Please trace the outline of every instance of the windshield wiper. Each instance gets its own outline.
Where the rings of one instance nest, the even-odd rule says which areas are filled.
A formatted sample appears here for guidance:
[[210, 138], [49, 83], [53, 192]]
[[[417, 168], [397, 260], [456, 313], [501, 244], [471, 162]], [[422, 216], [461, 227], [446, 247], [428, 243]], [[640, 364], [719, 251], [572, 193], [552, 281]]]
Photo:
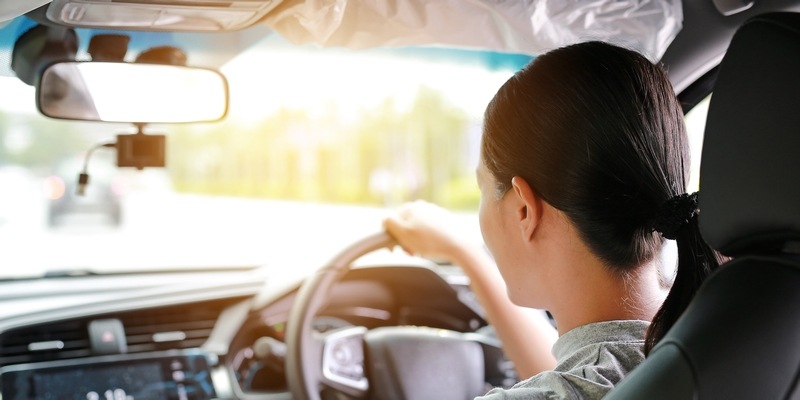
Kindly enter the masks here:
[[212, 267], [190, 268], [147, 269], [139, 270], [113, 270], [105, 271], [87, 268], [64, 268], [48, 270], [40, 274], [1, 277], [0, 282], [46, 279], [75, 278], [98, 276], [145, 275], [164, 274], [206, 273], [231, 272], [241, 272], [254, 271], [264, 266], [235, 266], [233, 267]]
[[41, 274], [37, 274], [13, 276], [8, 276], [0, 278], [0, 282], [9, 282], [18, 281], [35, 280], [53, 278], [66, 278], [77, 277], [96, 276], [102, 274], [87, 268], [68, 268], [66, 269], [55, 269], [46, 271]]
[[75, 277], [79, 277], [101, 275], [101, 274], [97, 272], [87, 268], [75, 268], [71, 269], [55, 269], [46, 271], [40, 278], [52, 278]]

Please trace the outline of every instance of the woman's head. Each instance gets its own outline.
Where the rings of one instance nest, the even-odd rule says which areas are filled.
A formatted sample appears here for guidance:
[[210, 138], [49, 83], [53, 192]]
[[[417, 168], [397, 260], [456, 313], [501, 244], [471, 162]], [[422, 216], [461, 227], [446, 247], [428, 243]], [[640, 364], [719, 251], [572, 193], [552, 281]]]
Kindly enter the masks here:
[[622, 277], [655, 258], [662, 247], [663, 239], [653, 228], [660, 208], [672, 198], [685, 193], [688, 179], [689, 152], [682, 112], [665, 71], [635, 52], [600, 42], [589, 42], [558, 49], [540, 56], [503, 85], [487, 108], [481, 152], [482, 168], [490, 174], [496, 184], [495, 197], [502, 198], [512, 187], [512, 179], [523, 179], [538, 197], [564, 214], [575, 228], [582, 241], [607, 268]]
[[496, 180], [498, 197], [510, 190], [513, 176], [521, 176], [542, 199], [566, 214], [576, 226], [583, 240], [608, 267], [625, 271], [652, 259], [661, 247], [661, 237], [647, 226], [656, 209], [671, 197], [685, 192], [689, 161], [687, 142], [682, 113], [664, 72], [637, 53], [600, 42], [590, 42], [563, 48], [542, 55], [508, 81], [497, 93], [486, 111], [481, 157], [485, 167]]

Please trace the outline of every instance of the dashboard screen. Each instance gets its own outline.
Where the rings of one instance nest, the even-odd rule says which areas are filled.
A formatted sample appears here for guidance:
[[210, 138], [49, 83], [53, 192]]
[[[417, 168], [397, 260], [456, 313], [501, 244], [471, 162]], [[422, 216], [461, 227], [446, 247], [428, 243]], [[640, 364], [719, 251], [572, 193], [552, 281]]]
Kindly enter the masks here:
[[163, 370], [158, 363], [140, 363], [135, 365], [123, 365], [107, 367], [89, 367], [40, 372], [33, 376], [34, 399], [38, 400], [61, 399], [87, 400], [157, 400], [167, 399], [165, 387], [162, 381]]
[[2, 368], [2, 396], [3, 400], [16, 399], [53, 400], [57, 399], [86, 400], [201, 400], [213, 398], [215, 394], [206, 357], [199, 355], [180, 355], [130, 359], [84, 359], [80, 362], [60, 363], [53, 362], [39, 365], [30, 364], [23, 368]]

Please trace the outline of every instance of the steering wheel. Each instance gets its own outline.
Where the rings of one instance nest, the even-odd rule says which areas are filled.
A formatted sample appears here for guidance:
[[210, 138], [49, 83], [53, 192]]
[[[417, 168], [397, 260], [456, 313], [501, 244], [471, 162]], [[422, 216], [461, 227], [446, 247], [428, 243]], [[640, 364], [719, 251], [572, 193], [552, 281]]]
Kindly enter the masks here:
[[483, 335], [423, 327], [385, 327], [368, 330], [364, 327], [349, 327], [321, 334], [313, 330], [312, 322], [317, 313], [324, 307], [334, 284], [342, 278], [356, 259], [372, 251], [393, 246], [397, 243], [387, 234], [382, 232], [362, 239], [346, 248], [302, 284], [296, 296], [287, 321], [286, 340], [287, 347], [286, 362], [287, 383], [295, 400], [319, 400], [321, 391], [333, 390], [355, 398], [384, 399], [411, 399], [418, 398], [457, 399], [472, 398], [485, 392], [486, 362], [496, 363], [503, 358], [499, 343]]

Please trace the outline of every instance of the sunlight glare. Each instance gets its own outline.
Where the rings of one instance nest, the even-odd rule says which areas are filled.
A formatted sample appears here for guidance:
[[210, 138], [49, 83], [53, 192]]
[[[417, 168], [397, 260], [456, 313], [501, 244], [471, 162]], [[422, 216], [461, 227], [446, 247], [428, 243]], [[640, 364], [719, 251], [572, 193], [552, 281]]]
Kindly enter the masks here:
[[79, 65], [80, 71], [93, 98], [101, 119], [107, 121], [159, 122], [208, 120], [217, 118], [223, 114], [225, 97], [224, 88], [215, 73], [202, 69], [190, 69], [177, 66], [138, 64], [104, 63], [84, 63]]
[[405, 59], [395, 56], [341, 52], [312, 53], [282, 48], [267, 50], [253, 50], [234, 59], [221, 69], [228, 78], [231, 89], [231, 118], [245, 122], [257, 120], [282, 108], [302, 109], [311, 115], [320, 115], [334, 107], [338, 115], [347, 119], [360, 111], [373, 109], [388, 99], [400, 110], [409, 109], [422, 86], [440, 93], [452, 105], [465, 111], [471, 116], [480, 119], [487, 104], [497, 90], [511, 75], [513, 71], [488, 71], [481, 66], [450, 63], [433, 63], [411, 58]]

